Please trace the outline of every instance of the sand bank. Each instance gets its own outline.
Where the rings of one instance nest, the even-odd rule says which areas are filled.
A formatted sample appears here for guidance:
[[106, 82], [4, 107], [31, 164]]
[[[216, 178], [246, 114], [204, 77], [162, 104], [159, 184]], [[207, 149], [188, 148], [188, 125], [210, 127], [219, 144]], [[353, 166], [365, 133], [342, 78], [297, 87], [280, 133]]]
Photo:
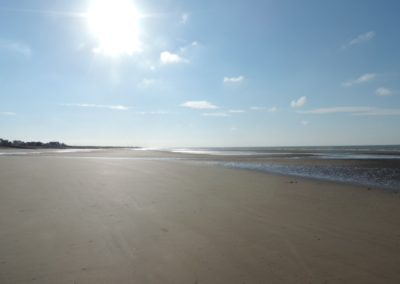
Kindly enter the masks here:
[[[279, 176], [207, 165], [193, 164], [183, 161], [86, 158], [79, 158], [79, 154], [71, 154], [74, 158], [65, 158], [55, 155], [49, 156], [0, 156], [0, 283], [236, 283], [400, 283], [400, 194], [345, 185]], [[124, 152], [90, 153], [91, 157], [112, 156], [125, 157]]]

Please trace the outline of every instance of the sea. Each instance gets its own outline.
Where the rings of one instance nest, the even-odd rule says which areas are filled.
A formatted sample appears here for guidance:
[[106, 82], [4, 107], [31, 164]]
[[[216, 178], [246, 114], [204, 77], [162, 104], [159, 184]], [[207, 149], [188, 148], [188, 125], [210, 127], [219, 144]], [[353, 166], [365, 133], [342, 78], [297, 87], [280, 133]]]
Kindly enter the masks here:
[[[285, 175], [352, 184], [369, 187], [385, 189], [398, 192], [400, 189], [400, 145], [393, 145], [377, 146], [337, 146], [303, 147], [252, 147], [246, 148], [242, 147], [226, 148], [176, 148], [164, 149], [161, 151], [168, 151], [174, 153], [179, 153], [206, 156], [206, 162], [203, 158], [201, 161], [226, 167]], [[224, 157], [229, 157], [233, 159], [224, 159]]]

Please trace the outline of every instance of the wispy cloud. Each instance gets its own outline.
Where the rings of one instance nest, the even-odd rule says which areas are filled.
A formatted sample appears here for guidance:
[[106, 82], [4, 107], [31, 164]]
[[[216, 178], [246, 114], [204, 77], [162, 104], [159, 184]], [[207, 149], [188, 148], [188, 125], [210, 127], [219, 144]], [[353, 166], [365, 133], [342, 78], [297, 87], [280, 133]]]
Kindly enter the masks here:
[[135, 112], [135, 114], [142, 115], [164, 115], [171, 114], [171, 112], [169, 111], [157, 110], [159, 111], [141, 111]]
[[202, 110], [207, 109], [218, 109], [218, 106], [215, 105], [207, 101], [188, 101], [181, 104], [182, 108], [183, 107], [194, 109], [198, 109]]
[[253, 111], [262, 111], [268, 109], [266, 107], [262, 106], [251, 106], [249, 109]]
[[61, 105], [73, 107], [87, 108], [91, 108], [108, 109], [113, 110], [124, 111], [130, 109], [130, 107], [122, 105], [107, 105], [89, 104], [63, 104]]
[[252, 111], [266, 111], [271, 113], [279, 111], [278, 110], [278, 108], [274, 106], [275, 107], [266, 108], [268, 107], [260, 106], [253, 106], [249, 108]]
[[160, 55], [160, 60], [162, 64], [174, 64], [187, 62], [187, 60], [183, 58], [179, 55], [168, 51], [162, 51]]
[[332, 114], [345, 113], [353, 115], [376, 116], [400, 116], [400, 108], [382, 108], [363, 106], [341, 106], [337, 107], [319, 108], [307, 111], [299, 111], [299, 113], [308, 114], [320, 114], [318, 115]]
[[319, 108], [307, 111], [300, 111], [300, 113], [319, 114], [325, 114], [344, 113], [355, 113], [368, 112], [372, 110], [374, 108], [369, 107], [359, 106], [341, 106], [337, 107]]
[[204, 113], [201, 115], [205, 116], [220, 117], [227, 117], [230, 115], [224, 112], [214, 112], [212, 113]]
[[305, 106], [307, 102], [307, 97], [305, 96], [300, 97], [299, 99], [291, 101], [290, 105], [291, 105], [292, 108], [300, 108]]
[[344, 49], [345, 49], [351, 46], [360, 44], [365, 43], [371, 40], [375, 37], [376, 33], [374, 31], [370, 31], [359, 35], [352, 39], [341, 47]]
[[151, 86], [155, 84], [157, 80], [149, 78], [145, 78], [143, 79], [139, 82], [138, 87], [142, 88], [146, 88]]
[[14, 12], [21, 13], [40, 14], [53, 17], [58, 17], [79, 18], [83, 18], [87, 17], [87, 13], [77, 12], [69, 12], [63, 11], [49, 10], [29, 9], [14, 9], [10, 8], [0, 7], [0, 10]]
[[245, 110], [237, 109], [231, 109], [227, 111], [229, 112], [227, 113], [245, 113], [246, 111]]
[[185, 53], [187, 51], [191, 49], [199, 46], [199, 42], [197, 41], [192, 41], [192, 42], [181, 47], [180, 46], [180, 51], [181, 53]]
[[355, 115], [361, 115], [378, 116], [400, 116], [400, 108], [394, 109], [396, 108], [390, 108], [392, 109], [386, 108], [375, 108], [369, 112], [362, 113], [358, 113]]
[[346, 87], [350, 87], [357, 84], [361, 84], [369, 82], [375, 79], [377, 75], [374, 73], [368, 73], [361, 75], [361, 76], [354, 80], [350, 80], [343, 83], [341, 84]]
[[267, 107], [255, 106], [251, 106], [249, 109], [254, 111], [265, 110], [266, 108]]
[[388, 96], [392, 95], [392, 91], [390, 89], [382, 87], [379, 87], [381, 88], [376, 89], [375, 93], [377, 94], [375, 95], [382, 96]]
[[2, 39], [0, 39], [0, 50], [5, 50], [11, 52], [17, 53], [22, 55], [26, 57], [28, 57], [30, 56], [32, 52], [30, 47], [22, 43], [21, 43], [14, 41]]
[[223, 78], [223, 82], [226, 84], [237, 84], [241, 83], [245, 80], [244, 76], [240, 75], [241, 76], [233, 77], [225, 77]]
[[0, 112], [0, 115], [9, 116], [14, 116], [17, 114], [13, 112]]
[[182, 24], [186, 24], [188, 21], [190, 16], [189, 13], [185, 13], [187, 12], [181, 14], [180, 23]]
[[303, 120], [302, 119], [301, 123], [304, 127], [305, 126], [309, 125], [309, 121]]

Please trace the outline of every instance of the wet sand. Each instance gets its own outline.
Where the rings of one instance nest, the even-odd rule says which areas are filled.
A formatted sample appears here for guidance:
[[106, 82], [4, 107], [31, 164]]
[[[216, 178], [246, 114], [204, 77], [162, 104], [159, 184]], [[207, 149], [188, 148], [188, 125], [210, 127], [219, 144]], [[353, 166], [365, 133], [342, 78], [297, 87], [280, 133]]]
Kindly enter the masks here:
[[102, 152], [0, 157], [0, 283], [264, 283], [400, 283], [400, 194], [367, 188], [232, 169], [209, 165], [167, 160], [125, 159], [126, 156], [143, 157], [168, 157], [168, 154], [116, 150]]

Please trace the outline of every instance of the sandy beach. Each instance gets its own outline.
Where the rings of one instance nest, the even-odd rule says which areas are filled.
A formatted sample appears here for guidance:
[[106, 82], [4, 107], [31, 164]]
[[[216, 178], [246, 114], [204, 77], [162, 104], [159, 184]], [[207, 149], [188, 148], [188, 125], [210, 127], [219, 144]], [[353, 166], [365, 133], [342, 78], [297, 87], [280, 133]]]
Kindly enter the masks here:
[[167, 157], [167, 154], [119, 150], [102, 152], [7, 156], [0, 156], [0, 283], [58, 283], [63, 284], [106, 283], [339, 283], [400, 283], [400, 194], [383, 190], [269, 174], [177, 160], [149, 159], [149, 157]]

